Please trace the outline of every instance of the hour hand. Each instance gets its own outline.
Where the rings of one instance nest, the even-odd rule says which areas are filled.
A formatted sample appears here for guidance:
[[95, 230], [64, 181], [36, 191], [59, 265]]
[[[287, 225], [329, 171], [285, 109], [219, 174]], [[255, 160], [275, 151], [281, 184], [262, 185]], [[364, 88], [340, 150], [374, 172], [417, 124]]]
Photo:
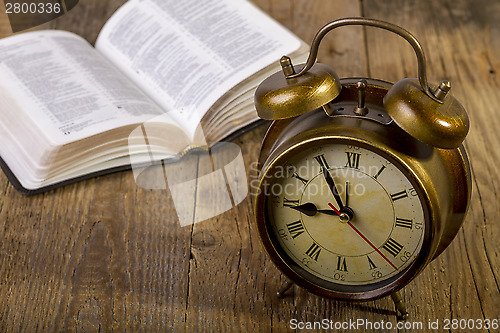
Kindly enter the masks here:
[[318, 210], [315, 204], [309, 202], [301, 205], [295, 206], [290, 206], [288, 207], [296, 210], [308, 216], [313, 216], [317, 214], [317, 213], [321, 213], [329, 215], [337, 215], [337, 213], [333, 210], [325, 209], [327, 210]]

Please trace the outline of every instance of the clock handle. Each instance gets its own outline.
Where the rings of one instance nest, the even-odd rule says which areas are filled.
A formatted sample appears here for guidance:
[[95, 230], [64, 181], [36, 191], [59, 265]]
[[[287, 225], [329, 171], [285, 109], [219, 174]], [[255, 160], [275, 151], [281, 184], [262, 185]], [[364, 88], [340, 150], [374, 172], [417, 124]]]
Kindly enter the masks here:
[[322, 27], [315, 36], [313, 40], [307, 62], [300, 72], [287, 75], [286, 78], [295, 78], [304, 74], [313, 66], [317, 58], [317, 55], [320, 43], [323, 38], [329, 31], [342, 26], [356, 25], [371, 26], [387, 30], [399, 35], [409, 42], [416, 54], [418, 63], [418, 79], [421, 87], [425, 94], [438, 103], [443, 103], [442, 99], [447, 92], [447, 87], [439, 87], [433, 92], [428, 84], [426, 72], [426, 64], [424, 52], [420, 44], [412, 34], [406, 30], [396, 25], [386, 22], [374, 19], [366, 18], [343, 18], [331, 22]]

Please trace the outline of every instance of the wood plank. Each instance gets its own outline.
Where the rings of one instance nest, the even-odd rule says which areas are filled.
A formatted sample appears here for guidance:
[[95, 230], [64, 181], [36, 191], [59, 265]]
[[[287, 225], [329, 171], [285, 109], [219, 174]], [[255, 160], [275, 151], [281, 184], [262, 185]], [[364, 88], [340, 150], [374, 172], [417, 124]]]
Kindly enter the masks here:
[[[288, 1], [278, 1], [260, 0], [254, 2], [267, 12], [275, 19], [292, 31], [300, 38], [308, 44], [310, 44], [318, 30], [324, 25], [334, 20], [344, 17], [361, 16], [360, 1], [331, 1], [325, 2], [300, 0], [292, 2]], [[332, 67], [340, 77], [355, 77], [367, 75], [367, 66], [365, 54], [365, 46], [362, 27], [346, 27], [335, 30], [325, 37], [319, 49], [318, 60]]]
[[[3, 232], [1, 250], [3, 262], [0, 266], [0, 274], [5, 277], [3, 288], [0, 288], [4, 302], [9, 305], [6, 312], [1, 315], [13, 328], [20, 329], [32, 330], [36, 327], [49, 327], [48, 318], [55, 318], [56, 305], [60, 296], [58, 292], [60, 290], [62, 270], [69, 257], [67, 253], [71, 238], [72, 230], [78, 223], [78, 219], [73, 218], [81, 212], [85, 212], [89, 197], [77, 199], [76, 187], [84, 188], [79, 185], [75, 185], [74, 189], [65, 191], [65, 200], [60, 195], [61, 191], [56, 191], [39, 196], [30, 200], [18, 193], [10, 186], [5, 196], [5, 208], [0, 215], [0, 219], [3, 223]], [[63, 205], [67, 199], [75, 203], [70, 206]], [[36, 318], [39, 320], [29, 321], [24, 318]], [[37, 304], [46, 304], [43, 308], [38, 308]], [[89, 186], [89, 195], [93, 194]], [[61, 206], [65, 208], [58, 211]]]
[[7, 16], [4, 2], [0, 2], [0, 38], [3, 38], [12, 34], [12, 30]]

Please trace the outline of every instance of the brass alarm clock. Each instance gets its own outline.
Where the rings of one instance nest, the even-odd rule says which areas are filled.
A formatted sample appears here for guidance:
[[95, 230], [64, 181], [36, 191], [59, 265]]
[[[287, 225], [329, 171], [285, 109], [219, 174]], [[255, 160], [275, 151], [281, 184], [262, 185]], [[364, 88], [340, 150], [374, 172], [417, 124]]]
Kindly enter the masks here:
[[[449, 92], [450, 84], [447, 80], [436, 86], [428, 86], [424, 53], [418, 41], [408, 31], [387, 22], [364, 18], [346, 18], [331, 22], [323, 27], [314, 38], [306, 64], [294, 66], [286, 55], [281, 60], [282, 70], [263, 81], [255, 92], [255, 105], [260, 118], [274, 120], [264, 138], [259, 161], [260, 177], [254, 205], [255, 217], [260, 238], [271, 259], [288, 279], [277, 295], [282, 296], [293, 283], [317, 294], [339, 300], [366, 301], [391, 295], [401, 319], [409, 316], [398, 291], [406, 285], [449, 245], [463, 223], [470, 202], [471, 177], [468, 159], [463, 144], [469, 128], [467, 112]], [[363, 25], [381, 28], [398, 34], [410, 43], [416, 53], [418, 64], [418, 79], [406, 78], [394, 84], [374, 79], [339, 78], [329, 66], [315, 62], [319, 45], [324, 35], [333, 29], [348, 25]]]

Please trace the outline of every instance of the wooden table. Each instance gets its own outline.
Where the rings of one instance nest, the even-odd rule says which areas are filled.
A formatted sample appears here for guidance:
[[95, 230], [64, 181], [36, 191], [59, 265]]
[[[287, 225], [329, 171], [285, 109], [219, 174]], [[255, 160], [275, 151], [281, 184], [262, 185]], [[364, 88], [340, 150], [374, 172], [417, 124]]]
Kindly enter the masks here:
[[[335, 322], [363, 319], [373, 322], [390, 322], [396, 327], [394, 307], [389, 298], [358, 304], [334, 301], [316, 296], [296, 287], [290, 297], [277, 299], [275, 293], [284, 279], [265, 254], [256, 234], [250, 196], [234, 209], [212, 219], [180, 228], [169, 190], [147, 190], [137, 187], [131, 172], [122, 172], [85, 181], [40, 195], [26, 197], [15, 191], [4, 175], [0, 173], [0, 326], [2, 331], [68, 330], [73, 331], [149, 330], [202, 332], [243, 331], [276, 332], [289, 330], [291, 321], [319, 321], [326, 318]], [[422, 322], [424, 327], [438, 319], [442, 329], [444, 319], [500, 319], [500, 137], [499, 105], [500, 101], [500, 2], [492, 0], [391, 1], [377, 0], [344, 1], [340, 0], [254, 0], [256, 4], [307, 42], [322, 25], [338, 17], [363, 16], [386, 20], [404, 27], [413, 33], [423, 45], [427, 55], [429, 79], [435, 83], [447, 77], [452, 83], [454, 95], [469, 112], [471, 127], [466, 143], [473, 169], [473, 191], [471, 208], [463, 227], [450, 247], [403, 291], [411, 315], [409, 323]], [[416, 76], [416, 61], [411, 47], [398, 37], [374, 28], [346, 27], [328, 35], [322, 45], [319, 60], [334, 67], [341, 77], [364, 76], [379, 78], [393, 82], [408, 76]], [[73, 31], [94, 42], [103, 23], [124, 1], [81, 0], [77, 7], [64, 16], [37, 28], [55, 28]], [[264, 128], [259, 128], [234, 141], [241, 146], [248, 167], [257, 159]], [[3, 6], [0, 18], [0, 36], [10, 35], [10, 30]], [[250, 166], [247, 170], [249, 179], [257, 176]], [[420, 330], [400, 329], [409, 332]]]

